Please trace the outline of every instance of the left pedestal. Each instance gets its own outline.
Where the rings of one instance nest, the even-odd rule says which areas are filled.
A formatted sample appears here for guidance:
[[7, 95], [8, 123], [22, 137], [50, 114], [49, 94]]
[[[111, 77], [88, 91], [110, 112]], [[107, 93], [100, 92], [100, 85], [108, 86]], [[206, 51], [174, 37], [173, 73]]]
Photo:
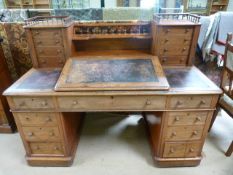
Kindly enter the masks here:
[[26, 151], [26, 159], [29, 165], [34, 166], [71, 166], [76, 152], [76, 148], [79, 140], [79, 135], [81, 126], [81, 122], [83, 117], [81, 113], [70, 113], [48, 112], [14, 112], [14, 117]]

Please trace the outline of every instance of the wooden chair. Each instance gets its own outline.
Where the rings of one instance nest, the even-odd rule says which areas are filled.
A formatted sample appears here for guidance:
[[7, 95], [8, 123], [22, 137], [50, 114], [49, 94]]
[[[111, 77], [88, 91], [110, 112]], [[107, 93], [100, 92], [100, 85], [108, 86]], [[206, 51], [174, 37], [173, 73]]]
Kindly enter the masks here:
[[[229, 116], [233, 118], [233, 53], [232, 34], [229, 33], [227, 36], [227, 39], [225, 52], [224, 56], [225, 60], [222, 74], [221, 81], [221, 87], [223, 91], [223, 95], [220, 98], [218, 102], [217, 108], [212, 119], [209, 130], [210, 130], [213, 124], [220, 109], [221, 108], [225, 110], [228, 114]], [[233, 150], [233, 140], [225, 155], [228, 156], [229, 156], [232, 154]]]

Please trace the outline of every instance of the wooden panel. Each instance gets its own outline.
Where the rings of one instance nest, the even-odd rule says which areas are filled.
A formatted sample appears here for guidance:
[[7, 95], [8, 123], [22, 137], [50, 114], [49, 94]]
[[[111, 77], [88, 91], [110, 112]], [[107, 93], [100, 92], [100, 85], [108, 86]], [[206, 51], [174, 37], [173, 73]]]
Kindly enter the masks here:
[[204, 126], [200, 125], [201, 126], [177, 126], [171, 127], [171, 126], [167, 128], [166, 135], [166, 140], [169, 141], [173, 141], [192, 140], [196, 140], [201, 139], [201, 138], [203, 134], [203, 130]]
[[188, 56], [166, 56], [163, 55], [159, 56], [161, 64], [167, 66], [165, 65], [170, 66], [168, 65], [172, 66], [179, 65], [177, 66], [182, 65], [186, 65]]
[[183, 157], [185, 156], [186, 144], [184, 143], [172, 143], [166, 142], [164, 148], [163, 158], [164, 157]]
[[192, 143], [187, 143], [186, 147], [185, 156], [186, 157], [195, 157], [200, 156], [200, 152], [202, 144], [199, 142], [190, 142]]
[[203, 108], [211, 108], [211, 106], [212, 96], [203, 95], [201, 96], [192, 96], [192, 95], [187, 96], [189, 95], [185, 96], [174, 96], [170, 98], [169, 104], [169, 108], [174, 109], [184, 109]]
[[69, 110], [78, 110], [83, 111], [88, 110], [86, 111], [101, 110], [148, 110], [165, 109], [166, 97], [160, 96], [101, 96], [97, 97], [85, 96], [81, 96], [79, 97], [58, 97], [58, 102], [59, 108]]
[[57, 118], [56, 113], [15, 113], [15, 116], [17, 116], [22, 126], [33, 126], [37, 125], [46, 126], [56, 126], [57, 124]]
[[48, 142], [42, 143], [44, 142], [40, 143], [41, 142], [37, 143], [30, 143], [29, 146], [30, 144], [31, 154], [34, 155], [64, 155], [64, 149], [61, 143], [57, 142], [59, 143], [46, 143]]
[[168, 117], [168, 125], [186, 125], [204, 125], [208, 114], [208, 112], [169, 112], [167, 113]]
[[22, 131], [24, 135], [26, 140], [29, 141], [57, 141], [61, 139], [61, 138], [58, 127], [22, 127]]
[[53, 101], [52, 98], [48, 97], [13, 97], [14, 107], [17, 109], [53, 109], [54, 107]]

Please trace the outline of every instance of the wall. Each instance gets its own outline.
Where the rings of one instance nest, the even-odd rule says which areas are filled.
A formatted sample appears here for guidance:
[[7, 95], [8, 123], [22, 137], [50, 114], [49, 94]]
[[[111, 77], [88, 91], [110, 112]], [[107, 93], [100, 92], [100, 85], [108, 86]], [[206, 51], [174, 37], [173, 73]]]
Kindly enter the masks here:
[[233, 11], [233, 0], [229, 0], [229, 3], [227, 11]]

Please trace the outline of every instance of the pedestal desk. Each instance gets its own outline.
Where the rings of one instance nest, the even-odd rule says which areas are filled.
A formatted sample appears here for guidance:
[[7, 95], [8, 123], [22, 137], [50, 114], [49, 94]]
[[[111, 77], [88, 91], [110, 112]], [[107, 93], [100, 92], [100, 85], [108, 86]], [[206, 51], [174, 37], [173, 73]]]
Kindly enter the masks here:
[[[33, 166], [68, 166], [72, 164], [79, 138], [82, 120], [86, 112], [120, 112], [124, 111], [141, 112], [146, 122], [154, 160], [161, 167], [184, 166], [195, 166], [200, 163], [202, 156], [202, 150], [212, 116], [221, 90], [196, 68], [191, 66], [200, 26], [198, 17], [186, 14], [156, 16], [155, 22], [136, 21], [126, 22], [128, 21], [82, 22], [73, 23], [68, 17], [42, 17], [30, 19], [25, 26], [27, 32], [34, 67], [4, 92], [13, 114], [26, 151], [26, 158], [28, 163]], [[174, 32], [183, 30], [188, 37], [188, 41], [180, 33], [178, 37], [185, 41], [179, 41], [179, 48], [185, 46], [185, 53], [171, 54], [177, 50], [171, 50], [174, 43]], [[163, 29], [161, 25], [172, 21], [171, 25], [165, 26], [169, 33], [164, 45], [159, 47]], [[158, 57], [157, 52], [166, 45], [170, 46], [167, 60], [163, 61], [163, 52], [159, 52]]]

